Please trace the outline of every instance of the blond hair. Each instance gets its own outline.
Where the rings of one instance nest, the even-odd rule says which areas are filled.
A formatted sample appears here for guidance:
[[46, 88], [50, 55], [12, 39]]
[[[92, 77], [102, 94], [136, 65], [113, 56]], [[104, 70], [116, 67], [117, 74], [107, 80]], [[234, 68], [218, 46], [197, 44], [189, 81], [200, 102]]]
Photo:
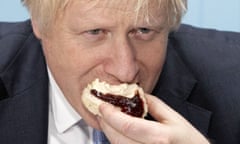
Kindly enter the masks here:
[[[56, 20], [57, 16], [59, 16], [59, 12], [63, 11], [66, 6], [69, 2], [71, 0], [21, 0], [23, 4], [28, 10], [32, 19], [33, 19], [37, 22], [39, 27], [42, 32], [47, 31], [47, 30], [54, 20]], [[167, 16], [167, 24], [171, 30], [177, 29], [181, 21], [181, 20], [187, 9], [187, 0], [155, 0], [163, 7], [166, 12]], [[146, 20], [149, 19], [148, 10], [148, 6], [151, 2], [153, 0], [137, 0], [135, 9], [138, 16], [139, 11], [142, 11], [146, 16], [145, 15]], [[109, 1], [113, 2], [116, 0], [109, 0]], [[99, 2], [102, 0], [94, 0]]]

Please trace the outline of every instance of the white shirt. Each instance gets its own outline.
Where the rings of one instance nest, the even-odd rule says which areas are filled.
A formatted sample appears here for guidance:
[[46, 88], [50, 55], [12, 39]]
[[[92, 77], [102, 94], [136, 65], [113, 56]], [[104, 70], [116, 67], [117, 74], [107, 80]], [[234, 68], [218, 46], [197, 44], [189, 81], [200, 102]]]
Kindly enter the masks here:
[[82, 118], [74, 109], [69, 103], [58, 86], [53, 77], [49, 69], [48, 68], [49, 82], [49, 118], [48, 139], [48, 144], [93, 144], [92, 139], [92, 133], [93, 129], [91, 127], [87, 126], [83, 119]]

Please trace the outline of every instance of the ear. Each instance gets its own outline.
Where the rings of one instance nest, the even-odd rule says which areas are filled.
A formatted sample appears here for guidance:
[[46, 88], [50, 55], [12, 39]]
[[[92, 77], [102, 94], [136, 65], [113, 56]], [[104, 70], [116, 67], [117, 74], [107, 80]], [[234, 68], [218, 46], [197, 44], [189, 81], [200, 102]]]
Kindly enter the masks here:
[[32, 18], [31, 22], [33, 30], [33, 31], [35, 35], [38, 39], [41, 39], [41, 35], [40, 30], [38, 23], [34, 20]]

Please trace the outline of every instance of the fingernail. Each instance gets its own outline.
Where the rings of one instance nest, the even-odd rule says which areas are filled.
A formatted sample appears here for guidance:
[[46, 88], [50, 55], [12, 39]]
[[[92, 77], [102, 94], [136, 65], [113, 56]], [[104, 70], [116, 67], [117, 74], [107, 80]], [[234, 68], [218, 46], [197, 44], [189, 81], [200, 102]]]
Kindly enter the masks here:
[[105, 102], [100, 105], [100, 110], [102, 110], [106, 108], [109, 108], [114, 107], [112, 105]]
[[108, 110], [112, 109], [113, 106], [110, 104], [106, 103], [102, 103], [99, 107], [99, 111], [102, 117], [105, 111], [106, 113], [106, 110]]

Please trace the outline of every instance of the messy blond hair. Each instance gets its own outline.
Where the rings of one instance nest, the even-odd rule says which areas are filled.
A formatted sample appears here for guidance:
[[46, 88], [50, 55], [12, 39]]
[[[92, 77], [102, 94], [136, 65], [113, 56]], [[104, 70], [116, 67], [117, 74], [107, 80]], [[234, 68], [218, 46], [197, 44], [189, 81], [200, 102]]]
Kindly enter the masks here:
[[[34, 19], [37, 23], [39, 27], [40, 31], [45, 32], [43, 31], [48, 31], [47, 30], [54, 20], [56, 20], [57, 16], [58, 16], [59, 12], [63, 11], [66, 6], [71, 0], [21, 0], [23, 4], [28, 10], [32, 19]], [[163, 7], [166, 12], [167, 16], [167, 24], [171, 30], [172, 30], [176, 29], [179, 25], [183, 16], [185, 13], [187, 9], [187, 0], [155, 0]], [[137, 0], [135, 9], [137, 14], [141, 11], [146, 14], [145, 18], [147, 19], [149, 18], [148, 11], [148, 6], [151, 2], [153, 0]], [[109, 0], [109, 2], [113, 2], [116, 0]], [[94, 0], [96, 1], [100, 2], [102, 0]], [[89, 0], [89, 1], [93, 1], [93, 0]]]

